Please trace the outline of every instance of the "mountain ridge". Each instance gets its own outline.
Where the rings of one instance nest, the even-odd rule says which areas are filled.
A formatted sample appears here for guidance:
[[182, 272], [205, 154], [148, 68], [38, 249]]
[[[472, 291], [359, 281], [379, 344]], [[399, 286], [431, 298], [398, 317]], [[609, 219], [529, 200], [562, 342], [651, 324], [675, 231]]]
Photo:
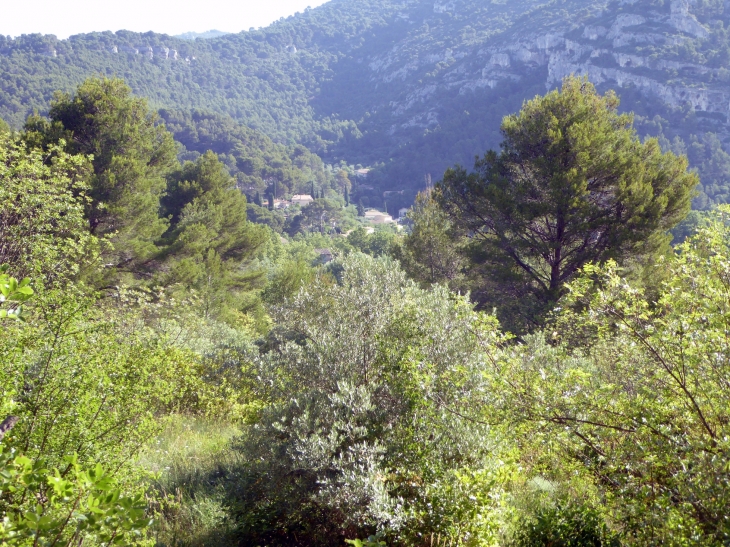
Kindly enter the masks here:
[[[602, 91], [615, 88], [627, 109], [637, 111], [637, 127], [642, 135], [658, 135], [666, 148], [678, 137], [677, 151], [713, 134], [723, 152], [728, 148], [727, 120], [730, 113], [730, 38], [727, 31], [730, 2], [723, 0], [521, 0], [514, 2], [463, 0], [332, 0], [326, 4], [279, 21], [266, 28], [192, 42], [154, 33], [97, 33], [75, 36], [65, 41], [38, 35], [0, 40], [0, 116], [18, 127], [32, 108], [44, 111], [53, 89], [69, 90], [84, 77], [93, 74], [124, 77], [136, 93], [147, 96], [156, 108], [205, 109], [227, 115], [286, 144], [302, 143], [328, 161], [377, 166], [370, 179], [377, 190], [406, 189], [403, 200], [409, 201], [429, 173], [435, 178], [453, 163], [470, 164], [474, 155], [498, 146], [500, 117], [519, 109], [523, 101], [555, 87], [569, 74], [587, 75]], [[730, 192], [706, 193], [705, 207]], [[692, 163], [702, 171], [701, 153]]]
[[229, 34], [229, 32], [220, 31], [215, 29], [212, 29], [207, 31], [201, 32], [195, 32], [191, 31], [175, 35], [173, 36], [176, 38], [188, 40], [203, 39], [210, 39], [215, 38]]

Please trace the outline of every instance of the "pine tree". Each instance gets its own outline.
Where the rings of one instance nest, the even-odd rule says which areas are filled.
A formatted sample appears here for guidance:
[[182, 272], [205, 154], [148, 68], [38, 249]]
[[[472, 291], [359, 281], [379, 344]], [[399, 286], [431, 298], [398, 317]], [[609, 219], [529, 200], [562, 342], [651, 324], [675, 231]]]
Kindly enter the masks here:
[[209, 151], [193, 163], [187, 163], [170, 186], [169, 192], [178, 196], [172, 203], [179, 207], [179, 212], [169, 209], [174, 225], [164, 238], [169, 244], [163, 255], [169, 263], [157, 281], [163, 285], [179, 285], [186, 290], [194, 289], [201, 298], [205, 315], [221, 315], [225, 318], [235, 318], [235, 312], [243, 311], [250, 292], [262, 278], [263, 272], [250, 266], [251, 260], [268, 238], [267, 228], [248, 222], [246, 198], [236, 187], [225, 166], [218, 159], [215, 153]]
[[358, 216], [362, 217], [365, 216], [365, 208], [363, 204], [363, 203], [361, 198], [358, 202], [357, 208]]
[[412, 223], [411, 231], [402, 241], [395, 254], [397, 258], [410, 277], [428, 286], [437, 283], [449, 283], [453, 289], [458, 288], [458, 281], [461, 276], [465, 260], [461, 253], [461, 248], [453, 234], [451, 222], [444, 211], [432, 198], [432, 193], [427, 190], [418, 194], [408, 216]]
[[35, 115], [28, 120], [24, 137], [28, 145], [46, 148], [65, 138], [67, 153], [93, 155], [92, 172], [88, 194], [91, 200], [87, 213], [92, 233], [97, 236], [110, 236], [114, 249], [108, 251], [105, 260], [125, 269], [134, 269], [134, 264], [143, 261], [157, 251], [154, 242], [167, 228], [166, 220], [158, 216], [160, 200], [166, 186], [165, 176], [177, 166], [176, 145], [164, 126], [157, 123], [157, 116], [148, 106], [145, 100], [132, 96], [131, 90], [122, 80], [90, 78], [80, 85], [74, 94], [60, 94], [56, 96], [49, 113], [50, 122]]
[[476, 163], [474, 173], [469, 173], [459, 167], [448, 170], [438, 188], [437, 198], [455, 226], [465, 233], [473, 234], [474, 248], [496, 293], [515, 301], [525, 299], [535, 311], [529, 321], [536, 320], [562, 296], [565, 284], [586, 264], [613, 258], [621, 262], [642, 257], [648, 261], [668, 244], [669, 230], [685, 217], [690, 207], [691, 193], [699, 181], [694, 173], [687, 173], [687, 158], [662, 152], [655, 138], [640, 142], [633, 127], [632, 114], [618, 114], [619, 100], [612, 91], [601, 97], [587, 80], [571, 77], [564, 80], [562, 89], [529, 101], [518, 114], [507, 116], [502, 123], [503, 143], [501, 153], [490, 151]]
[[349, 190], [346, 186], [345, 188], [344, 193], [345, 206], [349, 206], [350, 204], [350, 197]]

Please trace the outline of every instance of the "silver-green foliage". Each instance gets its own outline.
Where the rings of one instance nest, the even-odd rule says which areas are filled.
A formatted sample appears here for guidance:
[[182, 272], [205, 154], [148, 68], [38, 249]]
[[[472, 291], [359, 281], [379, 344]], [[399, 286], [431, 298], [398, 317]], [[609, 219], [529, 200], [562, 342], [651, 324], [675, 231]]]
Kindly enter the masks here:
[[[493, 348], [499, 340], [494, 320], [475, 313], [465, 298], [454, 296], [445, 289], [421, 290], [389, 259], [375, 259], [355, 252], [332, 267], [334, 277], [324, 274], [284, 304], [276, 313], [278, 327], [258, 361], [262, 380], [270, 386], [273, 402], [240, 445], [251, 462], [247, 470], [253, 482], [266, 476], [267, 486], [256, 494], [244, 494], [245, 527], [254, 539], [294, 533], [310, 538], [311, 544], [335, 544], [344, 537], [363, 537], [355, 532], [379, 529], [394, 540], [405, 541], [433, 531], [478, 544], [489, 541], [496, 531], [511, 466], [499, 436], [484, 425], [461, 419], [471, 393], [480, 387], [485, 348]], [[257, 530], [256, 519], [287, 506], [285, 518], [268, 522], [268, 532]]]

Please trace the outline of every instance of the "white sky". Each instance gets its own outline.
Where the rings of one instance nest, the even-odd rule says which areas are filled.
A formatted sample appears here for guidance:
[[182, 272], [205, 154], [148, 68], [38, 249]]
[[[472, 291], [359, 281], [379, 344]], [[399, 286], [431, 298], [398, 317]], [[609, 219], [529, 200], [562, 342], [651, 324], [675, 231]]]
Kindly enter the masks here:
[[139, 32], [153, 31], [173, 35], [189, 31], [202, 32], [213, 29], [230, 32], [238, 32], [254, 27], [266, 26], [276, 20], [304, 10], [308, 6], [314, 8], [328, 0], [87, 0], [0, 0], [0, 34], [14, 36], [33, 33], [53, 34], [62, 39], [71, 35], [86, 32], [124, 29]]

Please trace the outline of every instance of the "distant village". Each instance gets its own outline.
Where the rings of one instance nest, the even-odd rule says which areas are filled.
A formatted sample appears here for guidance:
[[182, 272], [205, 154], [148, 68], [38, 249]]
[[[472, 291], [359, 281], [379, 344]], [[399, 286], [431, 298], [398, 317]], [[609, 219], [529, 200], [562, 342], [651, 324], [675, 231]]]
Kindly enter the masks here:
[[[400, 208], [398, 212], [398, 217], [394, 218], [391, 214], [373, 208], [365, 209], [364, 216], [364, 220], [369, 223], [375, 225], [396, 224], [400, 229], [400, 224], [406, 217], [409, 208]], [[314, 201], [313, 196], [306, 194], [292, 195], [291, 199], [273, 199], [273, 208], [279, 210], [284, 210], [294, 206], [305, 207]], [[264, 204], [268, 206], [268, 201], [264, 200]]]

